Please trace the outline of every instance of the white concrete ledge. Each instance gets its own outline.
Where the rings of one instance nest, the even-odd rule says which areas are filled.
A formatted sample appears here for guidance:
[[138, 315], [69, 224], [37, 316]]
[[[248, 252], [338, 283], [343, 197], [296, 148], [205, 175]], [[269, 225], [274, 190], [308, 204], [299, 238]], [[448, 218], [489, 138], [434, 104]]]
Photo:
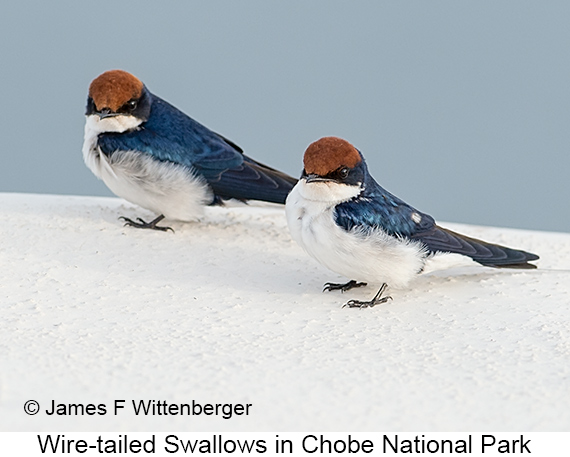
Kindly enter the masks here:
[[[0, 194], [0, 430], [7, 431], [33, 430], [282, 431], [384, 431], [405, 430], [438, 431], [544, 431], [569, 430], [570, 413], [570, 234], [442, 224], [466, 234], [540, 254], [537, 271], [510, 271], [477, 267], [439, 272], [419, 278], [409, 290], [393, 292], [393, 302], [367, 310], [340, 309], [348, 298], [368, 298], [376, 292], [374, 286], [345, 293], [321, 293], [323, 282], [344, 280], [313, 261], [290, 239], [282, 207], [208, 208], [201, 223], [172, 223], [175, 234], [123, 228], [118, 216], [153, 218], [152, 214], [118, 199], [14, 194]], [[138, 416], [126, 410], [115, 416], [111, 408], [114, 400], [164, 400], [170, 403], [252, 403], [250, 414], [226, 419], [213, 416]], [[53, 399], [57, 403], [106, 404], [107, 415], [59, 416], [44, 413]], [[39, 401], [41, 410], [35, 417], [24, 414], [23, 405], [30, 398]]]

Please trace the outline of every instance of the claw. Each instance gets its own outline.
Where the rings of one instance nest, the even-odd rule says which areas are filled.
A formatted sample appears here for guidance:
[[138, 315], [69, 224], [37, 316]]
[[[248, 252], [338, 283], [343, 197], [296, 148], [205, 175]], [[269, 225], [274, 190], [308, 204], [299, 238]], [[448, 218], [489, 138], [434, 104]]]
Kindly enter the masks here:
[[146, 222], [141, 218], [137, 218], [137, 222], [122, 216], [118, 218], [126, 222], [125, 223], [124, 226], [131, 226], [136, 228], [157, 230], [162, 231], [166, 231], [171, 230], [174, 234], [174, 230], [170, 227], [157, 226], [157, 223], [164, 219], [165, 215], [161, 215], [156, 218], [150, 222]]
[[380, 288], [375, 296], [370, 301], [350, 300], [342, 306], [342, 308], [346, 307], [351, 308], [357, 308], [361, 309], [370, 307], [370, 308], [380, 304], [386, 303], [388, 300], [392, 300], [391, 296], [382, 297], [382, 294], [388, 286], [385, 282]]
[[336, 283], [325, 283], [323, 288], [323, 292], [328, 291], [339, 290], [343, 293], [353, 288], [366, 286], [368, 284], [363, 282], [359, 282], [352, 280], [344, 284]]

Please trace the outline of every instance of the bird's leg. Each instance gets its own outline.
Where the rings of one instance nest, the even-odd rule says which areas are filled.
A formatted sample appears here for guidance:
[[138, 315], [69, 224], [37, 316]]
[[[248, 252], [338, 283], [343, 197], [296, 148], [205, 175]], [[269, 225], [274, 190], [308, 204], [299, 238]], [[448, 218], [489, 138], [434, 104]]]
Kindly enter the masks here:
[[171, 227], [157, 226], [158, 223], [166, 217], [163, 215], [161, 215], [156, 218], [150, 222], [147, 222], [140, 218], [136, 219], [140, 222], [136, 222], [128, 218], [122, 216], [119, 218], [125, 221], [124, 226], [131, 226], [136, 228], [156, 230], [165, 231], [171, 230], [174, 234], [174, 230]]
[[368, 284], [363, 282], [358, 282], [354, 280], [352, 280], [348, 282], [343, 284], [337, 283], [325, 283], [324, 285], [323, 292], [326, 291], [341, 290], [343, 293], [353, 288], [365, 286]]
[[393, 298], [389, 296], [382, 297], [382, 294], [388, 286], [385, 282], [380, 288], [375, 296], [369, 301], [350, 300], [342, 307], [356, 308], [360, 308], [360, 309], [369, 307], [373, 307], [376, 305], [384, 303]]

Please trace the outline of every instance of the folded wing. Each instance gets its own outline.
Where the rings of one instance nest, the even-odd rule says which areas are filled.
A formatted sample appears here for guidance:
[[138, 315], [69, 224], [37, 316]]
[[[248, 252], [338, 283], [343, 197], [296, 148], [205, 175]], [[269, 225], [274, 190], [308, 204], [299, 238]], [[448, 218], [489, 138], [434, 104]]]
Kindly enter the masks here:
[[537, 255], [528, 252], [490, 243], [463, 235], [441, 227], [437, 225], [432, 217], [417, 210], [379, 186], [376, 182], [368, 184], [366, 195], [362, 195], [353, 200], [338, 205], [335, 212], [336, 222], [346, 230], [355, 230], [366, 231], [380, 229], [391, 235], [405, 239], [415, 240], [422, 243], [429, 254], [442, 253], [454, 253], [468, 256], [482, 265], [500, 268], [504, 267], [526, 269], [533, 269], [537, 266], [527, 262], [539, 259]]

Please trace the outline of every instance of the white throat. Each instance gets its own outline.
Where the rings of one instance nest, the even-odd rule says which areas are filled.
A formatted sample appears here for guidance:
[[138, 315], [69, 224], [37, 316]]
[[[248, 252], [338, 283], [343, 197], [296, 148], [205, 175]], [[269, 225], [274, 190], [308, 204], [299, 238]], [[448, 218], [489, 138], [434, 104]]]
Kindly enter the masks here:
[[333, 204], [335, 205], [342, 202], [350, 200], [360, 194], [362, 190], [362, 186], [342, 184], [330, 181], [313, 182], [307, 183], [306, 179], [301, 178], [297, 184], [299, 193], [304, 199], [312, 201]]
[[140, 126], [143, 121], [135, 116], [129, 115], [120, 115], [103, 118], [102, 119], [97, 115], [89, 115], [86, 119], [86, 123], [85, 130], [89, 129], [98, 132], [96, 134], [113, 132], [122, 133], [128, 130], [134, 129]]
[[82, 151], [85, 163], [98, 178], [102, 180], [101, 169], [102, 165], [99, 153], [96, 149], [98, 134], [111, 132], [122, 133], [128, 130], [138, 128], [143, 121], [133, 116], [122, 115], [100, 119], [99, 115], [90, 115], [86, 117], [86, 122], [84, 132], [84, 141]]

